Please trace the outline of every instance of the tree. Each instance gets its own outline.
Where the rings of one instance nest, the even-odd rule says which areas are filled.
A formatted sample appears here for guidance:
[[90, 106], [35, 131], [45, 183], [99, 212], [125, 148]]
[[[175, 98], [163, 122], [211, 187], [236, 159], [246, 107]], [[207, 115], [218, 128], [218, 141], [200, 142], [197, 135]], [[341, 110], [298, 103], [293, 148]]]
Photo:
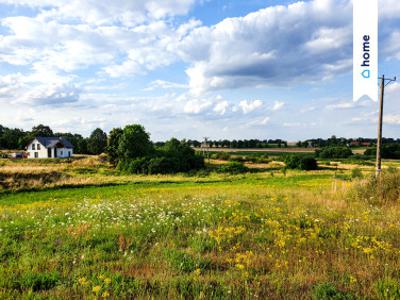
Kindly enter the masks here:
[[110, 162], [115, 166], [118, 162], [118, 149], [120, 141], [123, 131], [121, 128], [115, 128], [110, 131], [107, 142], [106, 152], [108, 155]]
[[312, 157], [299, 155], [289, 155], [284, 158], [285, 165], [289, 169], [312, 170], [317, 170], [318, 166], [316, 159]]
[[94, 154], [100, 154], [104, 152], [107, 145], [107, 135], [104, 131], [99, 128], [96, 128], [91, 134], [88, 140], [88, 149], [89, 153]]
[[347, 158], [353, 155], [352, 151], [349, 147], [337, 146], [328, 146], [330, 147], [325, 147], [321, 149], [316, 151], [316, 156], [322, 158]]
[[49, 126], [46, 126], [42, 124], [40, 124], [38, 125], [33, 127], [32, 130], [31, 135], [32, 133], [33, 137], [39, 136], [44, 137], [50, 137], [54, 135], [53, 132]]
[[[85, 142], [83, 141], [85, 140], [82, 135], [78, 134], [66, 133], [55, 133], [55, 136], [64, 138], [71, 142], [71, 143], [74, 147], [74, 153], [81, 154], [86, 154], [87, 152], [87, 146]], [[83, 144], [84, 142], [85, 144], [84, 146]]]
[[161, 155], [168, 158], [170, 163], [171, 168], [170, 172], [185, 172], [190, 170], [199, 169], [204, 166], [204, 158], [195, 154], [195, 152], [191, 146], [184, 140], [180, 141], [175, 138], [170, 139], [172, 140], [167, 141], [161, 149]]
[[129, 125], [124, 128], [119, 140], [118, 151], [118, 158], [124, 160], [128, 160], [149, 155], [154, 151], [153, 146], [150, 140], [150, 136], [145, 130], [143, 126], [136, 124], [132, 125]]

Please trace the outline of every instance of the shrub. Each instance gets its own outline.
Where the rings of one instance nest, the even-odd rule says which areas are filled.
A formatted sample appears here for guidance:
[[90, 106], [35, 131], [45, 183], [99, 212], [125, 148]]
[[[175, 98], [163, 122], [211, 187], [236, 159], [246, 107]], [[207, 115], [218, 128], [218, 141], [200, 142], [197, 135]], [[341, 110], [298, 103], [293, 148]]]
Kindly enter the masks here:
[[238, 162], [242, 163], [246, 161], [246, 158], [243, 156], [231, 156], [229, 160], [231, 162]]
[[365, 180], [359, 183], [354, 187], [352, 191], [351, 196], [369, 203], [375, 204], [379, 204], [391, 202], [396, 202], [400, 200], [400, 171], [396, 170], [386, 170], [382, 172], [380, 178], [372, 176]]
[[[382, 145], [382, 158], [389, 159], [400, 159], [400, 144], [386, 144]], [[376, 156], [376, 148], [374, 147], [375, 148], [370, 148], [365, 151], [364, 154], [364, 155], [369, 156]]]
[[128, 159], [120, 160], [117, 166], [118, 170], [133, 174], [148, 174], [148, 163], [151, 158], [147, 157], [139, 157], [141, 158], [132, 159]]
[[172, 173], [175, 168], [176, 162], [174, 162], [170, 159], [165, 157], [156, 157], [149, 160], [147, 167], [148, 174], [163, 174]]
[[318, 167], [316, 159], [312, 157], [307, 156], [293, 155], [289, 155], [284, 158], [284, 161], [288, 169], [312, 170], [316, 170]]
[[347, 158], [353, 155], [352, 150], [348, 147], [326, 147], [316, 151], [316, 156], [320, 158]]
[[211, 158], [215, 159], [224, 160], [229, 160], [231, 156], [230, 155], [229, 153], [225, 152], [219, 152], [217, 153], [213, 153], [211, 156]]
[[195, 151], [185, 142], [172, 139], [159, 149], [151, 156], [138, 157], [134, 159], [123, 159], [119, 161], [117, 168], [122, 171], [130, 173], [143, 174], [168, 174], [180, 172], [186, 172], [198, 170], [204, 167], [204, 159], [202, 156], [195, 154]]
[[225, 173], [236, 174], [245, 173], [249, 171], [249, 168], [239, 162], [232, 161], [227, 164], [219, 167], [217, 170], [218, 172]]

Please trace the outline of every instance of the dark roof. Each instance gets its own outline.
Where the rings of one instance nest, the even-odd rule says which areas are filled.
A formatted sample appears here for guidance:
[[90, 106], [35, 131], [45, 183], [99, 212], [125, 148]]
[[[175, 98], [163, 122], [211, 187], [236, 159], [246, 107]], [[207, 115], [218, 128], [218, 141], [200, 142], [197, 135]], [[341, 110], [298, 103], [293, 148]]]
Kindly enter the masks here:
[[73, 148], [73, 145], [66, 139], [62, 137], [36, 137], [36, 138], [43, 146], [47, 148], [54, 147], [58, 144], [62, 144], [65, 148]]

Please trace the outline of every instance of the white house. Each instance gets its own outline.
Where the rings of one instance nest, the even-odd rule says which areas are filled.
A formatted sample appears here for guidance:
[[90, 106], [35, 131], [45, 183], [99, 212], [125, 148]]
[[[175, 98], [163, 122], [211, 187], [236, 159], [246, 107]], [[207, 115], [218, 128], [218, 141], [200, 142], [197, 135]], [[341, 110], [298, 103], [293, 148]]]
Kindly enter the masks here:
[[28, 158], [67, 158], [73, 156], [73, 146], [67, 139], [60, 137], [37, 137], [27, 146]]

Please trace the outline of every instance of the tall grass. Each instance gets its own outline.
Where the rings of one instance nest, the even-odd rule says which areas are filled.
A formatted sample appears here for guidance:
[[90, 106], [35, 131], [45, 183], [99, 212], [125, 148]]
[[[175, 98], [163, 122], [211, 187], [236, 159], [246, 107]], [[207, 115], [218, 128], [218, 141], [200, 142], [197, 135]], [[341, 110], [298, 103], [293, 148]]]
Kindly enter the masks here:
[[371, 204], [394, 204], [400, 202], [400, 170], [394, 168], [390, 168], [383, 171], [379, 176], [371, 175], [367, 178], [358, 182], [354, 188], [352, 192], [352, 196], [357, 199], [364, 201]]

